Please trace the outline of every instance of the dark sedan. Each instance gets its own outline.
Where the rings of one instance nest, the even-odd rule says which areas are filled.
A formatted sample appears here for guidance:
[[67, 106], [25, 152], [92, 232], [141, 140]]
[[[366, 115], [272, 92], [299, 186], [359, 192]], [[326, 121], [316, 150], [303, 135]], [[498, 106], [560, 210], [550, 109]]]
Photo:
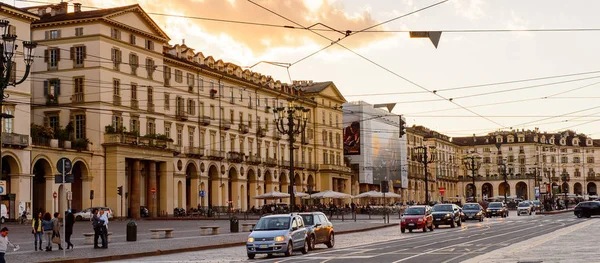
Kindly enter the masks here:
[[464, 220], [474, 220], [483, 221], [484, 217], [485, 217], [485, 213], [482, 207], [477, 203], [465, 203], [467, 204], [463, 205], [462, 209], [465, 215]]
[[502, 202], [492, 202], [488, 204], [488, 206], [486, 212], [487, 217], [497, 216], [506, 217], [507, 217], [509, 213], [507, 208], [505, 204]]
[[587, 201], [585, 202], [580, 202], [574, 209], [574, 214], [579, 218], [585, 217], [588, 218], [592, 216], [593, 215], [600, 215], [600, 201]]
[[332, 223], [328, 219], [324, 213], [320, 212], [313, 212], [309, 213], [300, 213], [301, 218], [302, 217], [307, 230], [308, 242], [309, 250], [314, 250], [316, 244], [324, 243], [329, 249], [333, 247], [335, 243], [334, 231]]
[[462, 224], [460, 210], [458, 206], [454, 204], [438, 204], [432, 207], [433, 222], [436, 228], [439, 228], [439, 225], [450, 225], [452, 229], [457, 226], [461, 226]]

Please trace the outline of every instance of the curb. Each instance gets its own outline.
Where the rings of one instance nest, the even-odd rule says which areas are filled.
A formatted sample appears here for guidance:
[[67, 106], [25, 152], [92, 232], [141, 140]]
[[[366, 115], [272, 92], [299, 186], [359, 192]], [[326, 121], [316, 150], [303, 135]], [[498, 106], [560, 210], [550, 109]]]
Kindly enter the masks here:
[[572, 212], [575, 210], [573, 209], [568, 209], [566, 210], [553, 211], [547, 212], [541, 212], [537, 213], [536, 211], [536, 214], [543, 215], [549, 215], [560, 214]]
[[[62, 262], [67, 263], [81, 263], [100, 262], [109, 261], [130, 259], [144, 257], [155, 256], [179, 253], [200, 251], [223, 248], [245, 245], [247, 242], [233, 242], [235, 243], [230, 243], [215, 245], [211, 245], [195, 247], [183, 248], [179, 248], [164, 250], [160, 250], [136, 253], [131, 254], [113, 255], [88, 258], [59, 259], [55, 260], [43, 261], [39, 262], [46, 263]], [[387, 224], [385, 225], [360, 229], [350, 230], [337, 232], [336, 234], [339, 235], [363, 232], [385, 228], [395, 226], [398, 224]]]

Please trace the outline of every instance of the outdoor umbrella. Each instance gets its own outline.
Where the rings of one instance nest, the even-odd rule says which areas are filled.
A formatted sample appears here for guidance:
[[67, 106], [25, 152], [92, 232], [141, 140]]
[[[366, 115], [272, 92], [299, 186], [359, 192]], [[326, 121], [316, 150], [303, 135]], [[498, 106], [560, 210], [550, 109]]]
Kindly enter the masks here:
[[273, 192], [270, 192], [260, 195], [253, 197], [256, 199], [262, 199], [266, 200], [275, 199], [289, 198], [290, 195], [289, 194], [276, 191], [271, 191]]
[[[385, 193], [385, 198], [401, 198], [401, 196], [402, 195], [391, 192], [387, 192], [389, 193]], [[383, 193], [382, 196], [383, 198]]]
[[383, 197], [383, 194], [381, 192], [373, 191], [368, 191], [354, 196], [353, 198], [379, 198]]
[[313, 194], [311, 196], [312, 199], [322, 199], [326, 198], [341, 199], [352, 198], [352, 196], [348, 194], [337, 192], [329, 190], [326, 190], [321, 192]]

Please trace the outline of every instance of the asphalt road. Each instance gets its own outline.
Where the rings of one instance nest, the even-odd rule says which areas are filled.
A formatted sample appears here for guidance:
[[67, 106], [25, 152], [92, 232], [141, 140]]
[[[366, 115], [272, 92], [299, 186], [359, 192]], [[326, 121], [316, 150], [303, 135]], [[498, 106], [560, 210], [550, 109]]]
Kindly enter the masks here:
[[243, 246], [212, 250], [143, 258], [134, 260], [148, 262], [178, 262], [182, 261], [193, 262], [263, 262], [267, 263], [276, 262], [341, 262], [345, 263], [354, 262], [460, 262], [511, 244], [549, 233], [562, 228], [582, 222], [588, 219], [577, 219], [571, 213], [555, 215], [539, 216], [517, 216], [513, 213], [507, 218], [497, 218], [487, 219], [483, 222], [471, 221], [464, 223], [462, 227], [452, 229], [447, 226], [442, 226], [432, 232], [424, 233], [420, 231], [409, 233], [401, 234], [398, 227], [346, 235], [338, 235], [336, 239], [336, 248], [328, 249], [323, 245], [319, 245], [316, 250], [304, 255], [296, 251], [292, 257], [285, 257], [277, 255], [269, 257], [259, 255], [255, 260], [248, 260]]

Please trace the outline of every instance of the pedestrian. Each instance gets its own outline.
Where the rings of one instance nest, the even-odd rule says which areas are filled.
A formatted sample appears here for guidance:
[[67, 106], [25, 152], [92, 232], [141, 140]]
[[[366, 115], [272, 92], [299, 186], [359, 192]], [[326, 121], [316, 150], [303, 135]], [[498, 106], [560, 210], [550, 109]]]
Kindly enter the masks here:
[[7, 227], [3, 227], [0, 231], [0, 263], [4, 263], [6, 262], [4, 257], [8, 246], [9, 244], [13, 247], [14, 251], [18, 251], [19, 247], [20, 246], [12, 244], [8, 239], [7, 234], [8, 236], [8, 229]]
[[109, 222], [107, 214], [104, 210], [100, 210], [100, 219], [102, 222], [101, 228], [102, 242], [102, 248], [108, 248], [108, 222]]
[[39, 250], [42, 251], [42, 236], [43, 232], [42, 225], [42, 214], [41, 212], [36, 216], [38, 217], [33, 218], [32, 223], [32, 233], [34, 236], [34, 246], [36, 252], [38, 249], [38, 241], [39, 243]]
[[74, 245], [71, 243], [71, 238], [73, 231], [73, 226], [75, 222], [75, 218], [71, 210], [69, 209], [65, 217], [65, 239], [67, 246], [66, 250], [67, 249], [73, 249]]
[[98, 237], [102, 238], [102, 242], [104, 245], [104, 236], [101, 235], [102, 226], [102, 222], [98, 214], [98, 210], [99, 209], [95, 208], [92, 211], [93, 214], [92, 219], [92, 224], [94, 231], [94, 247], [95, 249], [100, 248], [98, 245]]
[[60, 235], [60, 221], [59, 219], [61, 218], [60, 213], [56, 212], [54, 213], [53, 224], [53, 238], [56, 237], [57, 237], [59, 241], [58, 244], [59, 250], [63, 250], [60, 240], [61, 236]]
[[51, 251], [52, 249], [52, 245], [51, 241], [53, 233], [54, 226], [50, 213], [45, 213], [43, 218], [42, 225], [43, 233], [45, 233], [46, 237], [46, 246], [45, 251]]

